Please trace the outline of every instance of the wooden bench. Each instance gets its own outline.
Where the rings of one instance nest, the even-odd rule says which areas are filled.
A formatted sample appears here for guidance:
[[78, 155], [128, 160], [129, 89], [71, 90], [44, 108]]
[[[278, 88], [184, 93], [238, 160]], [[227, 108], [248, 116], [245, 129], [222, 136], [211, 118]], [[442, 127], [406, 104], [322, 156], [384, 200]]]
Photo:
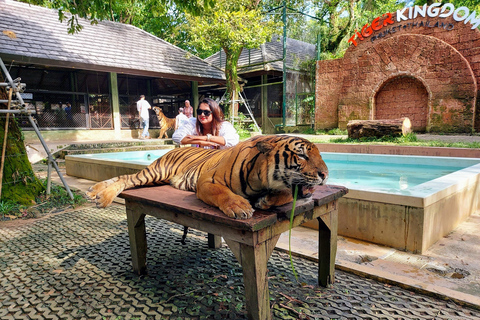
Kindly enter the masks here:
[[[289, 229], [292, 203], [268, 211], [256, 210], [252, 218], [245, 220], [238, 220], [227, 217], [218, 209], [210, 206], [197, 199], [195, 193], [178, 190], [170, 186], [159, 186], [126, 190], [119, 196], [125, 200], [133, 268], [137, 274], [146, 274], [146, 262], [147, 246], [145, 228], [145, 215], [149, 215], [203, 231], [208, 233], [208, 245], [213, 248], [221, 247], [222, 236], [242, 266], [246, 300], [246, 307], [249, 319], [271, 320], [267, 271], [267, 262], [281, 234]], [[297, 226], [307, 221], [317, 218], [319, 222], [319, 259], [318, 280], [320, 285], [325, 286], [334, 282], [334, 271], [337, 242], [337, 200], [349, 191], [345, 188], [338, 186], [318, 186], [311, 198], [297, 200], [293, 226]]]

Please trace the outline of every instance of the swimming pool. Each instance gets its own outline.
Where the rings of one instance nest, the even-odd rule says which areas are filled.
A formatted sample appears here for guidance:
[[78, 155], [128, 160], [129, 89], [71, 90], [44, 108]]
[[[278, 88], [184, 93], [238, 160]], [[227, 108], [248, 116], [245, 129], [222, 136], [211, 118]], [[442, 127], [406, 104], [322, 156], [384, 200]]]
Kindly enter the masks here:
[[[410, 156], [372, 155], [364, 154], [322, 152], [322, 156], [329, 169], [329, 178], [328, 183], [345, 186], [351, 189], [356, 189], [367, 191], [406, 195], [426, 195], [436, 191], [435, 184], [443, 187], [449, 181], [444, 177], [455, 172], [458, 177], [459, 171], [480, 163], [480, 159], [464, 158], [435, 157], [433, 162], [432, 157]], [[171, 150], [149, 150], [144, 151], [91, 154], [82, 155], [77, 157], [94, 160], [101, 160], [146, 166]]]
[[[322, 152], [322, 156], [329, 169], [329, 184], [343, 185], [349, 188], [349, 193], [339, 200], [339, 234], [414, 252], [423, 252], [433, 243], [448, 233], [471, 214], [480, 209], [478, 199], [480, 195], [480, 158], [408, 156]], [[124, 174], [130, 174], [142, 169], [170, 150], [152, 150], [146, 151], [79, 155], [66, 156], [67, 174], [92, 180], [100, 181]]]

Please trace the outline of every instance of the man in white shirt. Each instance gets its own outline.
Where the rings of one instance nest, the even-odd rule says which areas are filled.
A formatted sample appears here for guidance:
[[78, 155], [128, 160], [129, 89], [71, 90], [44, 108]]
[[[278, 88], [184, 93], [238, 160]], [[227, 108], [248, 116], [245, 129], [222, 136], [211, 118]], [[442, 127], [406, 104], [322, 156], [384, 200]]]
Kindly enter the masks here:
[[145, 100], [145, 96], [141, 94], [139, 102], [138, 100], [137, 103], [137, 110], [139, 113], [140, 118], [143, 129], [142, 135], [141, 135], [140, 139], [150, 139], [149, 130], [148, 132], [149, 124], [149, 114], [148, 109], [151, 109], [151, 105]]
[[176, 117], [175, 130], [177, 130], [181, 124], [182, 121], [188, 121], [188, 117], [184, 114], [184, 108], [180, 107], [178, 111], [179, 113]]

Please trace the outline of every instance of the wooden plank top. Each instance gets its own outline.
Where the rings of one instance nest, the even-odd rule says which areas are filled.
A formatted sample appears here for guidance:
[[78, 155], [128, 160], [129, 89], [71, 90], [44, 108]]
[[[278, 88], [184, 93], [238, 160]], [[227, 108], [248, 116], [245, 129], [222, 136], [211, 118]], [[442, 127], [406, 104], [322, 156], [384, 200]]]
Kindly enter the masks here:
[[[163, 186], [145, 187], [130, 189], [121, 193], [119, 197], [144, 204], [150, 205], [176, 213], [186, 215], [199, 220], [208, 221], [242, 230], [257, 231], [274, 224], [279, 220], [285, 219], [289, 217], [292, 209], [292, 203], [279, 207], [273, 208], [267, 211], [256, 209], [251, 219], [240, 220], [228, 217], [217, 208], [206, 204], [197, 198], [193, 192], [179, 190], [168, 185]], [[301, 199], [297, 199], [295, 210], [295, 215], [311, 210], [315, 206], [320, 206], [340, 198], [348, 192], [347, 188], [340, 186], [327, 185], [323, 186], [317, 186], [312, 197]]]

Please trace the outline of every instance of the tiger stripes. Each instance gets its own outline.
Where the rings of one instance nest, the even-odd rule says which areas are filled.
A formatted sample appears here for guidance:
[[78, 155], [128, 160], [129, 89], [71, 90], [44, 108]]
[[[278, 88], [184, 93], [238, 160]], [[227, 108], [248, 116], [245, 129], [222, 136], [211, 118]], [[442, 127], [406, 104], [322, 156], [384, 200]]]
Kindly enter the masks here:
[[292, 201], [292, 191], [295, 185], [302, 186], [300, 195], [306, 196], [315, 185], [325, 184], [328, 177], [328, 169], [315, 145], [304, 138], [282, 135], [266, 135], [253, 137], [227, 149], [207, 149], [191, 147], [179, 148], [170, 151], [136, 174], [121, 176], [98, 183], [89, 189], [86, 196], [96, 201], [98, 207], [105, 207], [111, 204], [114, 198], [124, 190], [135, 187], [168, 184], [178, 189], [196, 192], [198, 198], [206, 203], [220, 208], [227, 216], [244, 219], [253, 216], [252, 202], [256, 208], [266, 209]]

